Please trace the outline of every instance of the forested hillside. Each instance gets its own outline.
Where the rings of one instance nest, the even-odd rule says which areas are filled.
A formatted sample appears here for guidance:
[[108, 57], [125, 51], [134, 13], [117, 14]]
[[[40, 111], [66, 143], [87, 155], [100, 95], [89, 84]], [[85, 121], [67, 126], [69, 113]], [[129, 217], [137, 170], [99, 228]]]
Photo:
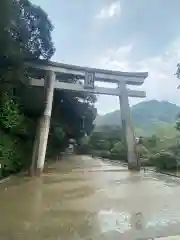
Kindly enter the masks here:
[[[143, 135], [152, 134], [156, 132], [158, 128], [163, 128], [168, 127], [169, 131], [173, 129], [172, 126], [174, 126], [177, 118], [178, 113], [180, 112], [180, 108], [176, 105], [166, 101], [160, 101], [152, 100], [150, 101], [144, 101], [133, 106], [132, 105], [131, 111], [132, 119], [136, 130], [139, 134]], [[121, 121], [120, 120], [120, 111], [115, 111], [102, 116], [97, 116], [96, 121], [96, 126], [109, 125], [119, 125]]]

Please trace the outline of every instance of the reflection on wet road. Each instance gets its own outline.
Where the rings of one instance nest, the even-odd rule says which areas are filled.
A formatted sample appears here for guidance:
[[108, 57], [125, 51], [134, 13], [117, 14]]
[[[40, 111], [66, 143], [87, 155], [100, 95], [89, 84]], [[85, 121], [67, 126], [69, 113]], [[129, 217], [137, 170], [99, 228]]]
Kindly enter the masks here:
[[148, 239], [153, 237], [157, 237], [180, 234], [180, 182], [170, 177], [152, 172], [128, 172], [126, 168], [120, 165], [84, 156], [78, 156], [74, 157], [69, 157], [48, 169], [42, 178], [32, 179], [27, 178], [23, 179], [16, 178], [9, 182], [0, 185], [0, 239], [31, 240], [36, 240], [47, 239], [52, 240], [56, 239], [75, 240], [99, 240], [104, 239], [108, 240], [125, 239]]

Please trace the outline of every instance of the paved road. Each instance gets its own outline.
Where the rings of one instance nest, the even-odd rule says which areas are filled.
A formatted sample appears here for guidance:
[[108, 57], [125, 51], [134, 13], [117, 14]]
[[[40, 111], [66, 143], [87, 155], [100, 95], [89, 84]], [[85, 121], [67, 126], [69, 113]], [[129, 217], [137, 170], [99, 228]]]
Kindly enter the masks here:
[[9, 182], [0, 185], [0, 239], [27, 240], [57, 239], [70, 240], [91, 240], [147, 239], [157, 237], [180, 234], [180, 183], [171, 177], [151, 172], [132, 173], [128, 172], [126, 168], [116, 164], [105, 162], [85, 156], [81, 157], [71, 157], [51, 167], [48, 171], [42, 178], [32, 179], [27, 178], [23, 179], [16, 178]]

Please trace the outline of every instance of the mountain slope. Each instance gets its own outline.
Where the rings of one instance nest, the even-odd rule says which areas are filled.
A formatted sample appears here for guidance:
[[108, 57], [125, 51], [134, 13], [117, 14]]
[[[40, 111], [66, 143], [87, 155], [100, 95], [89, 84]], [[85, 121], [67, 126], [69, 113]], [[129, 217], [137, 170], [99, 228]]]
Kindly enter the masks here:
[[[135, 105], [131, 108], [131, 114], [134, 125], [137, 131], [140, 132], [144, 133], [151, 134], [156, 131], [157, 128], [161, 126], [162, 127], [175, 124], [176, 119], [177, 115], [180, 111], [180, 107], [176, 105], [166, 101], [160, 101], [152, 100], [150, 101], [146, 101], [139, 103]], [[115, 111], [107, 114], [103, 116], [97, 116], [96, 122], [96, 126], [109, 125], [118, 125], [121, 123], [120, 116], [120, 111]]]

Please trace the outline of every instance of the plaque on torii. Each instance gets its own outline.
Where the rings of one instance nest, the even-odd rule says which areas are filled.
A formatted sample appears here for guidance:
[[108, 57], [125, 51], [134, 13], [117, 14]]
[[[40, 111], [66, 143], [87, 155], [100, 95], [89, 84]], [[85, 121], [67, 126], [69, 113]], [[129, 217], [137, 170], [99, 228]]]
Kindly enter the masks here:
[[94, 72], [87, 72], [85, 73], [84, 88], [87, 89], [94, 89], [95, 74]]

